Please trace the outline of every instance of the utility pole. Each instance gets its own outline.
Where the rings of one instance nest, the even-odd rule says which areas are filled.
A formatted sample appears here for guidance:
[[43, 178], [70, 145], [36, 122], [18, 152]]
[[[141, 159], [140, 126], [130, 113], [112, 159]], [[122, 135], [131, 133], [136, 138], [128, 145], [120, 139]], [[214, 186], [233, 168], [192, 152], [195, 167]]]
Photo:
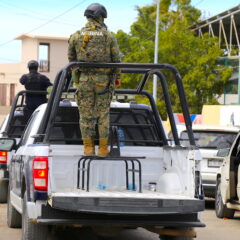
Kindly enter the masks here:
[[[154, 59], [154, 63], [158, 63], [158, 44], [159, 28], [159, 19], [160, 15], [159, 17], [160, 10], [159, 12], [160, 8], [160, 1], [162, 0], [156, 0], [157, 2], [156, 18], [156, 22], [155, 39], [155, 44]], [[157, 99], [157, 77], [154, 73], [153, 80], [153, 97], [156, 103]]]

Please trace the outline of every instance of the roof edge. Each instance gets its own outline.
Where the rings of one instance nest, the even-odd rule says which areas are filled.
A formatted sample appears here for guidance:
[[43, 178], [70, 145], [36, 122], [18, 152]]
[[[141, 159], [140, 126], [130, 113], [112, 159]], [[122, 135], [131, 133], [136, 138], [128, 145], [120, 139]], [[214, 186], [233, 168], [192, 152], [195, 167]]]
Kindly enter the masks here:
[[52, 35], [36, 34], [32, 34], [24, 33], [22, 34], [21, 34], [14, 38], [14, 40], [23, 40], [27, 38], [38, 39], [53, 40], [68, 40], [69, 38], [68, 36], [56, 35]]

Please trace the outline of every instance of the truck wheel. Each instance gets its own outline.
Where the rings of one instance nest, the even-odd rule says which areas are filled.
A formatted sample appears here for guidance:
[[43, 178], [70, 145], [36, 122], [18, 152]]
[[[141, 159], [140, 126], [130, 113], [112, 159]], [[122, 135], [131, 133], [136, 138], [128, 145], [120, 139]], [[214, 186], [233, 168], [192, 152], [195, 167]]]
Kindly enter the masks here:
[[226, 204], [223, 203], [221, 193], [221, 178], [218, 178], [217, 181], [216, 191], [215, 200], [215, 208], [216, 216], [219, 218], [233, 218], [235, 211], [234, 209], [228, 209], [226, 205]]
[[6, 203], [7, 201], [8, 185], [8, 181], [2, 181], [4, 182], [0, 182], [0, 203]]
[[8, 227], [13, 228], [20, 228], [22, 224], [21, 214], [17, 211], [11, 203], [10, 192], [10, 186], [8, 190], [8, 194], [7, 211], [7, 223]]
[[27, 205], [27, 196], [25, 191], [24, 195], [23, 204], [22, 223], [22, 240], [45, 240], [47, 239], [48, 231], [48, 227], [47, 225], [33, 224], [29, 218], [28, 216]]

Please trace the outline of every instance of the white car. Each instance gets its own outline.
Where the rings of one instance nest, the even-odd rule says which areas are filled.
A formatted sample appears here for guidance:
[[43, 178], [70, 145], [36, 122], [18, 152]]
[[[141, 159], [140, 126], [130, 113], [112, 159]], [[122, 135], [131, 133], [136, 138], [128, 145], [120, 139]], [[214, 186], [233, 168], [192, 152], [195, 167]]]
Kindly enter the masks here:
[[[201, 175], [202, 176], [204, 192], [206, 197], [215, 197], [216, 175], [219, 168], [222, 164], [223, 159], [220, 157], [216, 157], [217, 151], [224, 148], [230, 148], [237, 135], [239, 131], [238, 127], [213, 126], [206, 125], [193, 125], [193, 131], [196, 144], [200, 149], [201, 154], [202, 154]], [[182, 129], [180, 136], [181, 141], [183, 146], [189, 146], [187, 131]]]

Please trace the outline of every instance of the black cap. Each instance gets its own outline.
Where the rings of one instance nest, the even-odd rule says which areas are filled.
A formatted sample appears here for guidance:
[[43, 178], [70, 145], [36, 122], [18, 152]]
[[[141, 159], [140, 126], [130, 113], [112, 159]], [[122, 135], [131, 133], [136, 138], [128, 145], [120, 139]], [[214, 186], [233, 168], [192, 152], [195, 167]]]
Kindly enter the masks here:
[[28, 68], [31, 69], [38, 69], [39, 64], [38, 63], [38, 62], [34, 60], [30, 60], [28, 63]]

